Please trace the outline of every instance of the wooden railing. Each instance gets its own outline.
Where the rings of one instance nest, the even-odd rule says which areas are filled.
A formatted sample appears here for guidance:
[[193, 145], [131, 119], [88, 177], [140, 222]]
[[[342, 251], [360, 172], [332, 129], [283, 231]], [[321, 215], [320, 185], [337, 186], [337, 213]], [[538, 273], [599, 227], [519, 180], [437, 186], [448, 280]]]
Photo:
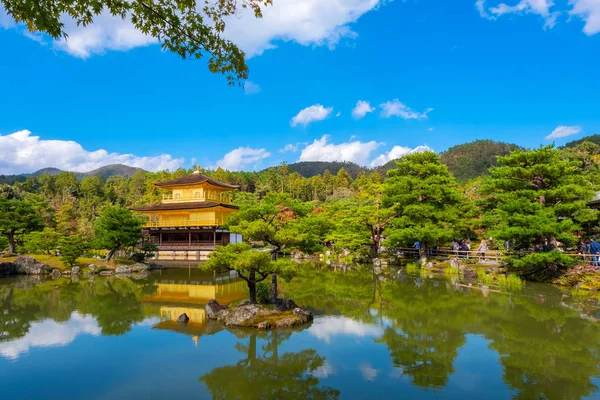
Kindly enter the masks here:
[[[176, 244], [165, 244], [157, 245], [159, 251], [167, 251], [171, 250], [175, 251], [180, 250], [214, 250], [215, 248], [215, 243], [211, 243], [210, 244], [206, 243], [199, 244], [197, 243], [192, 243], [191, 245], [188, 243], [178, 243]], [[220, 243], [216, 243], [217, 244], [221, 244]]]
[[198, 202], [207, 201], [218, 202], [228, 204], [230, 203], [230, 198], [229, 194], [225, 193], [205, 193], [202, 195], [181, 195], [179, 196], [171, 194], [163, 194], [163, 203], [180, 202], [189, 202], [200, 201]]
[[181, 227], [204, 226], [218, 226], [224, 223], [224, 220], [217, 219], [211, 220], [192, 220], [188, 218], [170, 218], [166, 220], [162, 220], [154, 221], [150, 220], [143, 226], [153, 228], [163, 227]]
[[[484, 254], [475, 250], [466, 251], [443, 248], [431, 248], [426, 250], [427, 256], [445, 256], [449, 258], [460, 257], [467, 259], [488, 260], [499, 262], [502, 257], [511, 256], [516, 256], [521, 257], [535, 252], [528, 250], [508, 251], [502, 250], [488, 250]], [[576, 259], [580, 259], [585, 263], [593, 265], [595, 263], [600, 267], [600, 254], [595, 255], [582, 253], [571, 251], [566, 251], [562, 253]], [[409, 248], [399, 248], [398, 252], [405, 256], [418, 257], [420, 254], [420, 250], [413, 247]]]

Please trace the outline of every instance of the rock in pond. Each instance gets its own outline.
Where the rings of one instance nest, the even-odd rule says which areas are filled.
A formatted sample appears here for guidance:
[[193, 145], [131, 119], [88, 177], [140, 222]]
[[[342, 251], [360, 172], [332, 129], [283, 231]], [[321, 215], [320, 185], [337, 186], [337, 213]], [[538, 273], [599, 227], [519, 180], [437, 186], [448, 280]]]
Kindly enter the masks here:
[[180, 315], [177, 320], [177, 323], [183, 324], [187, 324], [189, 322], [189, 318], [186, 313], [184, 313]]
[[95, 273], [97, 268], [96, 265], [92, 264], [88, 265], [88, 268], [91, 273]]
[[212, 299], [206, 304], [205, 309], [208, 318], [211, 319], [217, 319], [219, 313], [228, 309], [228, 307], [223, 305], [220, 305], [216, 300]]
[[[279, 311], [268, 306], [253, 304], [245, 304], [224, 310], [220, 310], [217, 314], [217, 320], [226, 326], [231, 327], [251, 327], [263, 329], [278, 328], [286, 328], [304, 324], [313, 320], [312, 313], [302, 310], [296, 307], [293, 311], [289, 310]], [[284, 303], [287, 306], [294, 304], [290, 299]]]
[[16, 267], [16, 274], [37, 275], [44, 275], [49, 273], [49, 268], [46, 264], [38, 262], [35, 258], [27, 256], [19, 256], [13, 263]]
[[0, 263], [0, 275], [12, 275], [16, 273], [16, 267], [13, 263], [7, 262], [4, 262]]
[[79, 274], [80, 272], [80, 267], [76, 266], [71, 268], [71, 273], [75, 275]]
[[111, 276], [115, 274], [115, 271], [111, 270], [104, 270], [99, 272], [99, 275], [104, 276]]
[[278, 311], [289, 311], [298, 308], [298, 306], [293, 300], [289, 299], [278, 299], [276, 303], [275, 304], [275, 309]]
[[50, 275], [53, 279], [60, 278], [62, 275], [61, 271], [57, 269], [53, 269]]

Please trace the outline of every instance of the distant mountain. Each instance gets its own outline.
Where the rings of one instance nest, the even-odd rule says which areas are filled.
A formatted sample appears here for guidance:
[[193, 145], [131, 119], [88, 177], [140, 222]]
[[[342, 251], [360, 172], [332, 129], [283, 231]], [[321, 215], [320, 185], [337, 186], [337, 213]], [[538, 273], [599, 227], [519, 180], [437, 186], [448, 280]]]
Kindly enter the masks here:
[[[60, 174], [63, 171], [57, 168], [54, 168], [50, 167], [48, 168], [44, 168], [37, 171], [32, 174], [30, 174], [38, 177], [44, 174], [47, 174], [53, 176]], [[27, 176], [29, 175], [28, 173]]]
[[118, 176], [129, 177], [134, 175], [138, 171], [145, 171], [140, 168], [127, 166], [122, 164], [112, 164], [110, 165], [104, 166], [94, 170], [87, 172], [83, 173], [79, 173], [83, 177], [96, 176], [100, 176], [104, 178], [108, 178], [112, 176]]
[[[87, 172], [74, 172], [77, 179], [80, 180], [86, 177], [96, 176], [100, 176], [106, 179], [112, 176], [117, 176], [130, 177], [138, 171], [143, 171], [142, 169], [128, 166], [121, 164], [112, 164]], [[31, 175], [38, 177], [44, 174], [48, 174], [54, 176], [63, 172], [65, 172], [59, 169], [50, 167], [41, 169], [31, 174], [7, 175], [0, 175], [0, 183], [11, 184], [24, 181]]]
[[600, 145], [600, 134], [594, 134], [596, 135], [587, 136], [581, 139], [580, 139], [566, 143], [564, 147], [572, 148], [576, 147], [582, 143], [585, 142], [590, 142], [595, 144]]
[[333, 162], [311, 161], [303, 161], [287, 165], [289, 169], [296, 172], [304, 177], [309, 178], [320, 174], [322, 175], [327, 169], [331, 174], [336, 175], [342, 167], [354, 178], [362, 172], [367, 171], [367, 168], [351, 162]]
[[489, 140], [478, 140], [473, 142], [458, 145], [450, 148], [441, 154], [441, 161], [448, 166], [449, 171], [459, 180], [464, 181], [487, 174], [490, 167], [497, 165], [496, 156], [504, 156], [515, 150], [522, 148], [515, 144], [500, 142]]

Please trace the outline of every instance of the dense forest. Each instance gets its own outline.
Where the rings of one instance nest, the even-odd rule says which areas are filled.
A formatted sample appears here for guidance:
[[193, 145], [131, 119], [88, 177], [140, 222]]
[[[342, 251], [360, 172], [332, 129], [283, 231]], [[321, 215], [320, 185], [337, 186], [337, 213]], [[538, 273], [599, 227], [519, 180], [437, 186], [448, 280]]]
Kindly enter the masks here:
[[[342, 165], [335, 174], [326, 169], [321, 173], [306, 178], [285, 164], [258, 172], [238, 172], [219, 169], [201, 171], [210, 178], [240, 186], [233, 200], [241, 209], [226, 222], [229, 229], [241, 233], [249, 240], [268, 244], [275, 250], [297, 250], [308, 253], [320, 252], [327, 248], [362, 259], [378, 257], [382, 246], [391, 254], [419, 240], [421, 252], [432, 246], [447, 245], [454, 239], [493, 239], [489, 245], [501, 248], [508, 242], [512, 249], [534, 251], [531, 255], [511, 262], [514, 267], [537, 265], [565, 268], [573, 261], [561, 256], [560, 250], [576, 248], [583, 233], [596, 233], [598, 215], [585, 204], [594, 198], [600, 184], [600, 146], [587, 141], [575, 147], [556, 148], [551, 146], [528, 150], [489, 141], [479, 141], [451, 149], [441, 156], [431, 152], [412, 154], [394, 162], [393, 168], [383, 175], [377, 170], [361, 170], [354, 176]], [[45, 253], [61, 240], [65, 248], [113, 250], [133, 245], [142, 223], [129, 211], [130, 207], [159, 203], [163, 193], [154, 183], [188, 175], [192, 170], [179, 169], [175, 171], [148, 172], [137, 169], [130, 177], [118, 174], [107, 177], [96, 175], [82, 177], [69, 172], [33, 174], [11, 185], [0, 184], [0, 250], [11, 249], [18, 252]], [[464, 159], [480, 154], [481, 163], [466, 163]], [[121, 237], [115, 238], [114, 231], [124, 231]], [[452, 171], [459, 171], [461, 179], [457, 179]]]

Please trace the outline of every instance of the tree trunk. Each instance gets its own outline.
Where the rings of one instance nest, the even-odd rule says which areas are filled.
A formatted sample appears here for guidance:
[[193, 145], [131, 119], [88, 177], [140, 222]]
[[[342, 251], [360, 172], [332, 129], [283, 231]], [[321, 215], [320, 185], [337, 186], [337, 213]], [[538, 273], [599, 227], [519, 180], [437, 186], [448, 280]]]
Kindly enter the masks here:
[[[271, 297], [271, 301], [274, 305], [277, 301], [278, 297], [278, 289], [277, 274], [273, 272], [272, 277], [272, 281], [270, 297]], [[271, 260], [276, 262], [277, 258], [277, 253], [279, 249], [278, 247], [271, 252]]]
[[254, 269], [250, 269], [249, 276], [247, 283], [249, 290], [250, 303], [252, 304], [256, 304], [257, 300], [256, 296], [256, 274]]
[[115, 249], [111, 249], [108, 253], [106, 257], [105, 261], [108, 262], [111, 260], [114, 255], [116, 251]]
[[274, 305], [277, 301], [278, 297], [278, 289], [277, 274], [273, 273], [272, 276], [271, 294], [270, 292], [271, 300], [271, 301]]
[[9, 253], [14, 254], [16, 254], [16, 248], [14, 236], [14, 231], [9, 231], [7, 235], [8, 240], [9, 244]]

